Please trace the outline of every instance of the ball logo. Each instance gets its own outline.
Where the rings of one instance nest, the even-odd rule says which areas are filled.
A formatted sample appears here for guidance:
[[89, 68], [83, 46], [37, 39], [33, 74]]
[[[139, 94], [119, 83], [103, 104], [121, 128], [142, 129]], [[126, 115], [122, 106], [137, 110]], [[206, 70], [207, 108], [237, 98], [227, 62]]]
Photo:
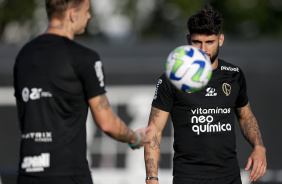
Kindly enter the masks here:
[[202, 74], [205, 67], [205, 62], [204, 61], [196, 60], [198, 61], [194, 61], [192, 64], [192, 65], [195, 64], [199, 64], [200, 67], [196, 73], [193, 77], [192, 80], [196, 82], [200, 82], [200, 77]]
[[[183, 76], [184, 76], [187, 71], [186, 69], [186, 71], [182, 76], [178, 77], [176, 77], [176, 72], [180, 67], [183, 63], [183, 61], [179, 59], [182, 58], [185, 53], [186, 55], [192, 57], [194, 52], [191, 48], [190, 52], [185, 52], [185, 50], [183, 47], [182, 49], [178, 49], [174, 50], [173, 54], [172, 55], [173, 58], [173, 55], [177, 58], [174, 65], [173, 66], [170, 76], [170, 79], [177, 80], [175, 81], [181, 80]], [[167, 66], [169, 62], [167, 62], [166, 67], [167, 69]], [[191, 51], [192, 50], [192, 53]]]
[[229, 96], [231, 93], [231, 85], [227, 83], [223, 83], [222, 88], [222, 89], [226, 96]]
[[176, 72], [183, 63], [183, 61], [176, 59], [176, 61], [172, 69], [171, 76], [170, 74], [170, 79], [175, 80], [177, 81], [182, 79], [182, 78], [185, 74], [187, 71], [186, 69], [186, 71], [182, 76], [176, 77]]

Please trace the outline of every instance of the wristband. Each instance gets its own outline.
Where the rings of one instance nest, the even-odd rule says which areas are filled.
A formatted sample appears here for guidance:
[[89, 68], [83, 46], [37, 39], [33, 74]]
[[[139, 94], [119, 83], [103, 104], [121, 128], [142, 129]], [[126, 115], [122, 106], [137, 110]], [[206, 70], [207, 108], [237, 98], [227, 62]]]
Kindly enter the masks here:
[[146, 177], [145, 181], [148, 180], [157, 180], [158, 182], [158, 177]]
[[138, 136], [138, 137], [137, 141], [133, 144], [129, 144], [130, 147], [135, 147], [136, 146], [140, 143], [141, 137], [140, 133], [138, 132], [136, 132]]

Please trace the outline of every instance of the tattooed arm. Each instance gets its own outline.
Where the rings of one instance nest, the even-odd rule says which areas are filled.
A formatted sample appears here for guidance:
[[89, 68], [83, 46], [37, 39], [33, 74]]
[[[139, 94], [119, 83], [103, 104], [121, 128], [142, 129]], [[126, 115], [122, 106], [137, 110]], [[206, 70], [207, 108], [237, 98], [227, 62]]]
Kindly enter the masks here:
[[[151, 141], [150, 143], [145, 145], [144, 156], [145, 160], [146, 172], [146, 177], [158, 177], [158, 166], [160, 154], [160, 147], [162, 132], [165, 125], [166, 124], [169, 113], [158, 109], [152, 106], [149, 121], [149, 126], [154, 128], [153, 129], [153, 130], [147, 133], [148, 137], [152, 140]], [[159, 182], [156, 180], [146, 180], [146, 184], [156, 184]]]
[[245, 170], [249, 170], [251, 166], [252, 164], [253, 166], [252, 171], [250, 175], [250, 177], [251, 181], [255, 181], [261, 177], [265, 174], [267, 165], [266, 156], [266, 150], [264, 146], [258, 124], [251, 110], [249, 102], [246, 106], [239, 108], [236, 109], [236, 115], [238, 119], [240, 126], [242, 132], [247, 141], [253, 146], [254, 150], [250, 157], [249, 156], [248, 161]]
[[[126, 126], [126, 125], [118, 116], [114, 114], [111, 107], [105, 94], [101, 95], [99, 95], [88, 100], [89, 105], [90, 107], [96, 123], [101, 129], [101, 130], [114, 139], [118, 141], [132, 144], [136, 143], [138, 137], [137, 133], [132, 130]], [[132, 149], [134, 149], [139, 148], [145, 144], [150, 142], [150, 139], [146, 136], [146, 132], [150, 131], [152, 129], [149, 127], [145, 128], [141, 128], [136, 131], [139, 132], [141, 136], [140, 143]]]

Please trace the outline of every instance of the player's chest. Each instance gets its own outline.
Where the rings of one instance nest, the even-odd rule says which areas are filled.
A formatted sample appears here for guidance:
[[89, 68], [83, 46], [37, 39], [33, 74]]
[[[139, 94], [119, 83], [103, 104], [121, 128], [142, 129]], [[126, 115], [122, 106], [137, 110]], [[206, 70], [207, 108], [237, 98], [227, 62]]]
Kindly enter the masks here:
[[220, 107], [230, 107], [234, 106], [240, 90], [240, 87], [237, 81], [233, 77], [226, 75], [227, 76], [222, 76], [214, 75], [206, 87], [200, 91], [188, 93], [178, 93], [176, 96], [177, 100], [176, 100], [179, 105], [182, 106], [182, 105], [187, 106], [188, 103], [190, 108], [202, 106], [201, 107], [217, 106]]

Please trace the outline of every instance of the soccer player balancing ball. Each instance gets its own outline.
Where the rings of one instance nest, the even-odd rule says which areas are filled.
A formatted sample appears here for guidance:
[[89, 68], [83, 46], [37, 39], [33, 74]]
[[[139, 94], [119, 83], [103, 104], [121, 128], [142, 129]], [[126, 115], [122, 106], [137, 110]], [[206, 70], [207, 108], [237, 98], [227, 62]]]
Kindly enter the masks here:
[[178, 47], [171, 52], [168, 57], [165, 67], [165, 72], [167, 77], [176, 88], [183, 91], [188, 92], [201, 90], [204, 86], [205, 87], [211, 78], [212, 72], [212, 68], [210, 60], [206, 54], [199, 49], [193, 46], [188, 45]]

